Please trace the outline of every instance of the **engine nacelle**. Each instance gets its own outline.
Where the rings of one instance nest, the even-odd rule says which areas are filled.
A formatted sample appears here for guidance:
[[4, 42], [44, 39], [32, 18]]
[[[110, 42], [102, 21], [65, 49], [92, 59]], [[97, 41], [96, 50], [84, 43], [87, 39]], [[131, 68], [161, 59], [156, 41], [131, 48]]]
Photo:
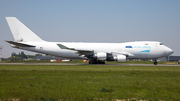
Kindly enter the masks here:
[[107, 58], [107, 53], [101, 52], [100, 53], [96, 53], [95, 56], [97, 59], [98, 60], [106, 60]]
[[125, 62], [126, 60], [126, 56], [124, 55], [116, 55], [118, 56], [114, 57], [114, 61], [115, 60], [118, 62]]

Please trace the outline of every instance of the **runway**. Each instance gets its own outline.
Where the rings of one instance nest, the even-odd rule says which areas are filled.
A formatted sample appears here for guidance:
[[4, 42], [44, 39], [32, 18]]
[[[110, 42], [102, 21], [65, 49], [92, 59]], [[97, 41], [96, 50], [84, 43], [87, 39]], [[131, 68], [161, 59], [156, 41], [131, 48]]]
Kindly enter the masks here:
[[178, 65], [172, 64], [160, 64], [156, 65], [152, 64], [91, 64], [77, 63], [0, 63], [0, 65], [107, 65], [112, 66], [110, 65], [117, 66], [180, 66], [180, 65], [176, 64]]

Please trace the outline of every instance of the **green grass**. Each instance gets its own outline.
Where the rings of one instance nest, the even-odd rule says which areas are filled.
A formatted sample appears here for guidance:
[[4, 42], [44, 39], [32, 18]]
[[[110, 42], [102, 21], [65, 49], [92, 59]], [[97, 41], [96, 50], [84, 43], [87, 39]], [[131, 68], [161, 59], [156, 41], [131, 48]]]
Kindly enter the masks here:
[[0, 99], [3, 100], [17, 99], [22, 100], [36, 100], [49, 101], [53, 100], [84, 101], [100, 100], [103, 101], [120, 99], [143, 100], [147, 100], [151, 101], [158, 100], [170, 100], [174, 101], [180, 100], [180, 67], [172, 67], [168, 66], [164, 67], [154, 66], [118, 66], [96, 65], [88, 65], [74, 66], [46, 65], [36, 66], [26, 65], [28, 66], [22, 65], [0, 65]]

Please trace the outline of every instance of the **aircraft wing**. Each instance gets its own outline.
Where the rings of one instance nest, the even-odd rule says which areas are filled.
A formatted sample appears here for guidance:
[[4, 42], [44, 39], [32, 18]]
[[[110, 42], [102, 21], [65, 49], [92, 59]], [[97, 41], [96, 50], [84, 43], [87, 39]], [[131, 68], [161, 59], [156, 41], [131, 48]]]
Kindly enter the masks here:
[[37, 47], [35, 46], [26, 44], [18, 42], [10, 41], [5, 41], [13, 45], [25, 47]]
[[[88, 58], [91, 58], [94, 54], [94, 50], [88, 50], [80, 49], [70, 48], [65, 46], [61, 44], [57, 44], [61, 49], [65, 49], [77, 51], [77, 55], [78, 53], [80, 57], [82, 55], [83, 57], [83, 55]], [[108, 56], [114, 56], [121, 55], [125, 55], [127, 57], [132, 56], [130, 57], [135, 56], [133, 54], [126, 52], [106, 52]]]
[[80, 55], [85, 55], [85, 57], [89, 57], [93, 55], [94, 53], [94, 51], [92, 50], [87, 50], [77, 49], [73, 49], [78, 52], [76, 53]]
[[133, 54], [126, 52], [113, 52], [108, 54], [112, 54], [113, 56], [117, 55], [115, 56], [120, 55], [125, 55], [126, 57], [133, 56], [135, 56]]
[[89, 57], [93, 55], [94, 54], [94, 50], [88, 50], [80, 49], [70, 48], [65, 46], [61, 44], [57, 44], [61, 49], [65, 49], [77, 51], [77, 54], [79, 54], [79, 56], [84, 55], [85, 57]]

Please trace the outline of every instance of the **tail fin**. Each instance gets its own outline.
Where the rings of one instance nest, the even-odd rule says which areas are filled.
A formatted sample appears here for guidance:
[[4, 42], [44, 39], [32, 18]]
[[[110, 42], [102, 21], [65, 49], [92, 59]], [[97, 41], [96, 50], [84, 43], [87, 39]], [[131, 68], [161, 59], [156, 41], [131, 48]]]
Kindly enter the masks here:
[[10, 28], [11, 31], [16, 42], [27, 41], [37, 41], [35, 42], [40, 41], [44, 41], [34, 33], [27, 27], [22, 23], [15, 17], [6, 17], [6, 19]]

